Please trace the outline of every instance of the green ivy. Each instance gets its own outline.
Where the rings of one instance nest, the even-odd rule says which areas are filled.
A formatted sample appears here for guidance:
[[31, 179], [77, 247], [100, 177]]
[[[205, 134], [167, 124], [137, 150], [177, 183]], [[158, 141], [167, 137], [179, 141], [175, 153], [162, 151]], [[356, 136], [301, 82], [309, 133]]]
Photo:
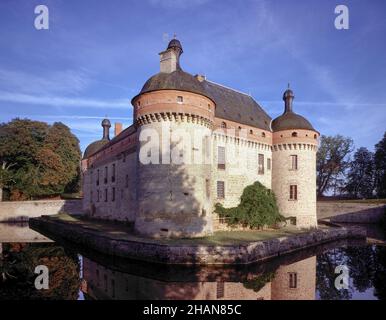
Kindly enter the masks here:
[[240, 203], [237, 207], [225, 208], [219, 202], [215, 206], [215, 212], [218, 213], [221, 218], [226, 218], [228, 225], [239, 225], [248, 226], [251, 228], [260, 228], [266, 226], [273, 226], [279, 222], [284, 221], [284, 217], [280, 215], [275, 196], [272, 190], [266, 188], [259, 182], [255, 182], [255, 183], [246, 187], [243, 192]]

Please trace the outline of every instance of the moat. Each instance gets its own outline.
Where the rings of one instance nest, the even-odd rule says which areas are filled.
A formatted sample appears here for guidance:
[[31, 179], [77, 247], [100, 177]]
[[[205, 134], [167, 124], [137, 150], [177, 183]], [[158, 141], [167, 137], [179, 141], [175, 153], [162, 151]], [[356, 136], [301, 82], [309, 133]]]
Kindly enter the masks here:
[[[0, 299], [60, 299], [73, 300], [96, 299], [123, 299], [127, 300], [144, 299], [250, 299], [254, 300], [307, 299], [386, 299], [386, 247], [381, 244], [372, 244], [357, 240], [344, 240], [325, 244], [278, 257], [265, 262], [246, 265], [222, 266], [177, 266], [149, 263], [108, 256], [60, 241], [54, 242], [29, 229], [27, 225], [1, 224], [1, 234], [10, 236], [1, 239], [0, 256], [0, 271], [2, 275], [0, 283]], [[37, 265], [46, 265], [49, 270], [49, 289], [37, 290], [34, 285], [35, 277], [34, 270]], [[335, 267], [345, 265], [349, 269], [348, 289], [335, 289], [336, 278], [340, 275], [335, 273]]]

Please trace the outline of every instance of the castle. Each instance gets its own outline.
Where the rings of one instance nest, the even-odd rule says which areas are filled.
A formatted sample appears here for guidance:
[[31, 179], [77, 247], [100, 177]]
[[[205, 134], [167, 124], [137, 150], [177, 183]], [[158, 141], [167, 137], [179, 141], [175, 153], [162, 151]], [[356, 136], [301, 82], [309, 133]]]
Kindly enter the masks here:
[[139, 93], [132, 99], [134, 123], [123, 131], [120, 124], [116, 124], [114, 138], [109, 138], [110, 120], [102, 120], [103, 138], [90, 144], [85, 150], [82, 162], [83, 182], [83, 209], [90, 217], [133, 223], [137, 232], [150, 237], [198, 237], [210, 234], [221, 226], [218, 216], [213, 212], [215, 203], [220, 203], [227, 207], [237, 206], [244, 188], [257, 180], [274, 191], [281, 214], [300, 228], [316, 227], [316, 156], [319, 134], [307, 120], [293, 111], [294, 94], [289, 88], [283, 93], [284, 113], [273, 120], [251, 96], [210, 81], [200, 75], [194, 76], [182, 70], [179, 59], [184, 50], [179, 40], [173, 38], [165, 51], [160, 53], [160, 72], [148, 79]]

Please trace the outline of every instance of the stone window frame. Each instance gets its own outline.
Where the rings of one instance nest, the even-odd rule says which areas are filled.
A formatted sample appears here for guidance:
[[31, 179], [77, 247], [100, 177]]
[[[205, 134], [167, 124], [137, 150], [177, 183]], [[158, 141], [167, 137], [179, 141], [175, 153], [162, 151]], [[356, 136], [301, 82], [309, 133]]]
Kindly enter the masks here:
[[225, 199], [225, 181], [219, 180], [216, 185], [217, 189], [216, 192], [217, 190], [216, 195], [217, 193], [217, 199]]
[[115, 200], [115, 190], [116, 192], [115, 187], [112, 187], [112, 191], [111, 200], [113, 203]]
[[111, 182], [115, 183], [113, 182], [115, 182], [116, 174], [116, 165], [114, 162], [112, 165], [112, 169]]
[[104, 184], [107, 184], [108, 180], [108, 166], [105, 166], [104, 182]]
[[260, 153], [258, 155], [258, 174], [260, 175], [264, 175], [265, 169], [264, 164], [265, 158], [264, 154]]
[[225, 283], [223, 281], [219, 281], [218, 283], [217, 281], [216, 292], [216, 297], [217, 299], [224, 298], [225, 294]]
[[180, 95], [176, 97], [178, 98], [176, 99], [177, 101], [177, 103], [181, 104], [185, 101], [184, 100], [183, 96]]
[[96, 185], [99, 186], [100, 180], [100, 171], [101, 170], [97, 169], [97, 176]]
[[219, 126], [223, 129], [226, 129], [227, 127], [226, 121], [225, 123], [224, 121], [220, 123], [222, 124]]
[[297, 154], [291, 154], [290, 157], [290, 171], [297, 171], [299, 167], [299, 158]]
[[108, 190], [109, 189], [105, 188], [105, 198], [104, 202], [108, 202]]
[[[217, 169], [220, 170], [225, 170], [226, 168], [226, 150], [225, 146], [217, 146]], [[220, 151], [221, 149], [221, 153]]]
[[298, 194], [299, 196], [298, 189], [298, 185], [293, 183], [294, 184], [290, 184], [289, 189], [290, 189], [289, 192], [289, 201], [297, 201], [298, 199]]
[[298, 276], [297, 272], [288, 272], [288, 282], [289, 280], [288, 287], [291, 289], [297, 289], [298, 285]]

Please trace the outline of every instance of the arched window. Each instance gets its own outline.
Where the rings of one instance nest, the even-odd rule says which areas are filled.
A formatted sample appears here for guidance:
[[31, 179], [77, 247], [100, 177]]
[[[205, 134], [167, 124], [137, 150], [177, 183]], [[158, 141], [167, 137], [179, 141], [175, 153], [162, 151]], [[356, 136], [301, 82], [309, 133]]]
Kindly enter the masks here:
[[225, 128], [224, 129], [227, 127], [225, 122], [222, 122], [221, 124], [221, 128]]
[[266, 136], [265, 131], [264, 133], [263, 131], [261, 135], [264, 139]]
[[251, 128], [250, 133], [251, 134], [253, 134], [253, 130]]
[[242, 127], [240, 126], [237, 128], [240, 130], [242, 130]]
[[297, 132], [293, 132], [292, 135], [292, 137], [297, 137], [298, 136]]
[[317, 139], [317, 134], [314, 134], [314, 139]]

